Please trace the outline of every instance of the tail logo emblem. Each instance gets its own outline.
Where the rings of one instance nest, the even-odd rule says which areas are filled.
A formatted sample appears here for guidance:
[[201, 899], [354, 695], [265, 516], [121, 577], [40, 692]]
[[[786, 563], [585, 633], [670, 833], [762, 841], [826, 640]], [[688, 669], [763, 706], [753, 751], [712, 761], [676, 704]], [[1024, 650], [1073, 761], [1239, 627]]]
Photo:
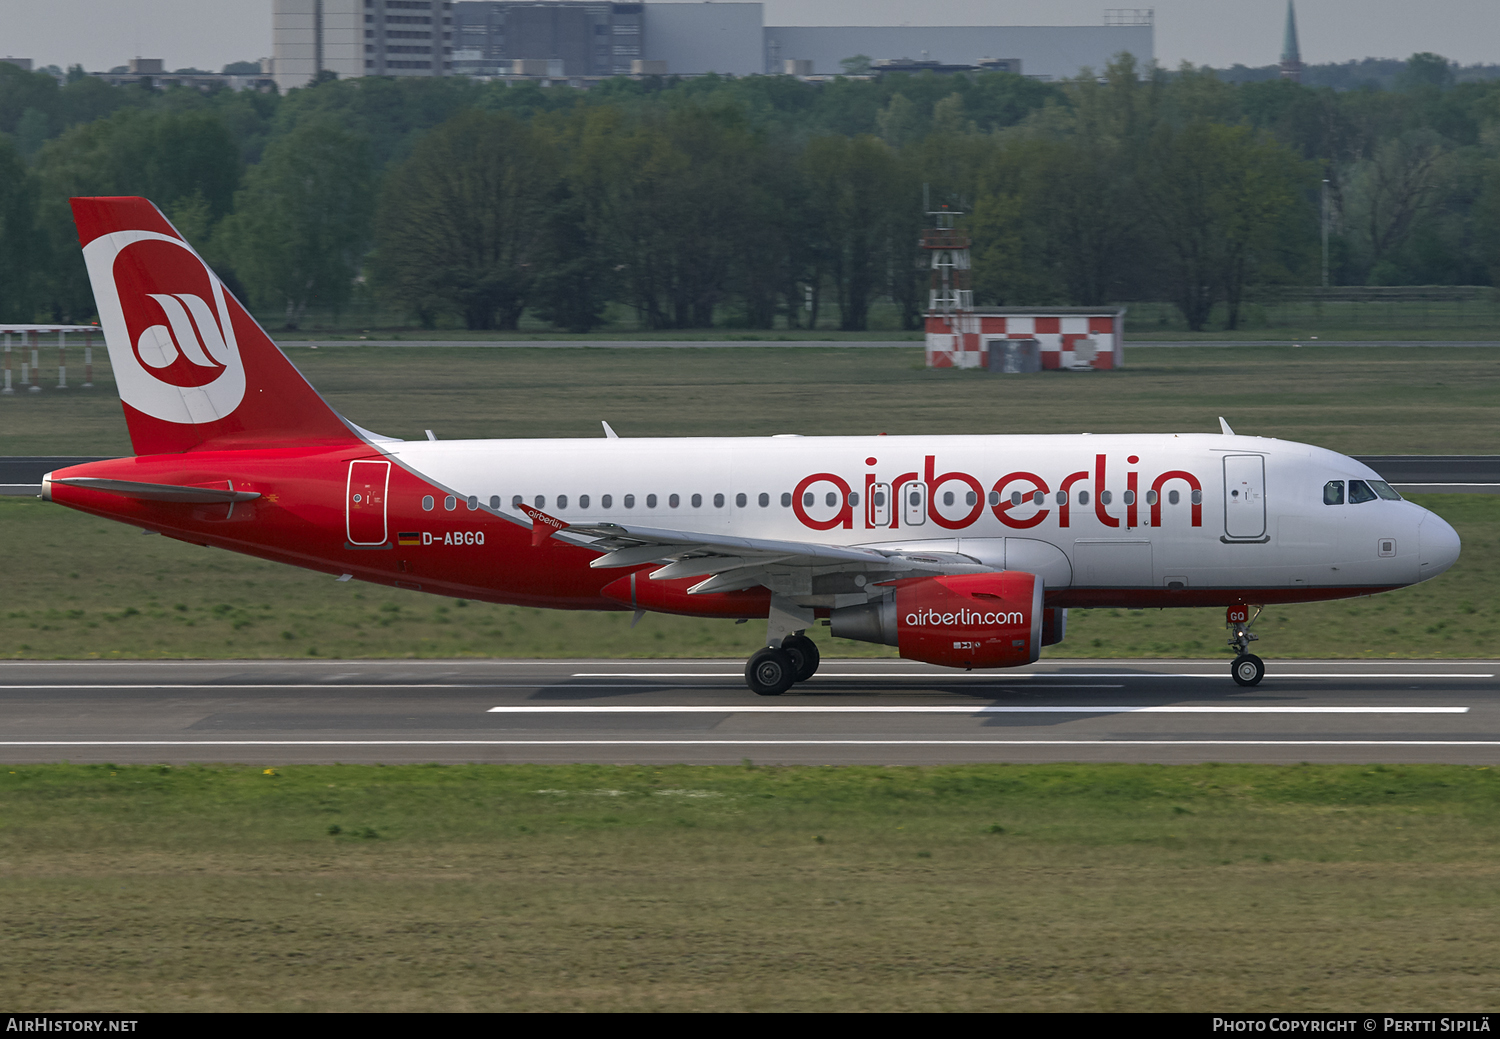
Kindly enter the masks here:
[[136, 354], [145, 365], [155, 369], [168, 368], [182, 355], [192, 366], [208, 370], [215, 376], [227, 366], [214, 358], [226, 358], [227, 348], [220, 329], [208, 305], [201, 297], [187, 293], [169, 294], [150, 293], [149, 298], [156, 301], [166, 314], [170, 327], [158, 324], [145, 329], [136, 343]]
[[247, 382], [223, 285], [186, 242], [154, 231], [132, 230], [102, 236], [87, 244], [84, 253], [122, 400], [135, 409], [162, 420], [186, 424], [210, 423], [230, 416], [243, 400]]

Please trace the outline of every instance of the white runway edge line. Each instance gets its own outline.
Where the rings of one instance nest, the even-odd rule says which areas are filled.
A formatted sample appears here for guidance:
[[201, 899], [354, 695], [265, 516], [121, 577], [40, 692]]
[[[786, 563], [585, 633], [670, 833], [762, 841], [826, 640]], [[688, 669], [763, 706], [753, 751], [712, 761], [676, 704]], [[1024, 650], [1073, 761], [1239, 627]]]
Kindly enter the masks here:
[[559, 740], [260, 740], [2, 741], [0, 747], [23, 748], [58, 747], [394, 747], [468, 746], [479, 747], [563, 747], [792, 746], [896, 746], [1042, 747], [1217, 746], [1362, 747], [1396, 746], [1407, 747], [1500, 747], [1500, 740], [1481, 741], [1459, 740], [1189, 740], [1038, 739], [1034, 740], [974, 739], [829, 739], [825, 740], [795, 739], [724, 739], [718, 740], [662, 739], [655, 740], [567, 739]]
[[[1025, 673], [1006, 675], [966, 672], [949, 675], [909, 672], [819, 673], [812, 681], [829, 678], [863, 679], [886, 678], [946, 680], [972, 679], [1008, 682], [1020, 679], [1044, 679], [1056, 677], [1073, 679], [1130, 678], [1144, 679], [1167, 678], [1224, 678], [1222, 671], [1208, 672], [1151, 672], [1043, 674]], [[1266, 673], [1265, 679], [1356, 678], [1409, 679], [1459, 678], [1468, 679], [1492, 679], [1495, 673], [1430, 673], [1426, 672], [1352, 673], [1300, 673]], [[744, 680], [743, 672], [698, 673], [694, 672], [610, 672], [606, 673], [573, 673], [571, 678], [715, 678]]]
[[740, 713], [767, 714], [1110, 714], [1136, 713], [1181, 714], [1284, 714], [1307, 715], [1342, 714], [1465, 714], [1471, 709], [1466, 706], [1288, 706], [1264, 705], [858, 705], [704, 705], [510, 705], [491, 707], [486, 713], [509, 714], [717, 714]]

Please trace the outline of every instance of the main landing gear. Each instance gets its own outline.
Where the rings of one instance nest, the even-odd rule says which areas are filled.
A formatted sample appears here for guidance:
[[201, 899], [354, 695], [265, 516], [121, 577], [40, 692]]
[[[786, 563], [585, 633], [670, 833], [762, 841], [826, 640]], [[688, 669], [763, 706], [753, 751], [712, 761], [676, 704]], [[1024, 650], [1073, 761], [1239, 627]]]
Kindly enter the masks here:
[[748, 686], [757, 694], [766, 696], [779, 695], [798, 682], [806, 681], [816, 673], [820, 662], [820, 654], [814, 641], [801, 632], [782, 638], [780, 647], [768, 647], [753, 654], [748, 661], [745, 674]]
[[1235, 605], [1228, 608], [1226, 622], [1231, 634], [1227, 644], [1237, 652], [1230, 669], [1233, 680], [1241, 687], [1256, 686], [1265, 675], [1265, 665], [1261, 658], [1248, 652], [1249, 643], [1259, 639], [1249, 629], [1263, 610], [1261, 606], [1254, 607], [1254, 614], [1249, 613], [1251, 608], [1245, 605]]
[[813, 623], [813, 610], [798, 605], [778, 595], [773, 595], [769, 611], [766, 648], [758, 651], [748, 659], [745, 674], [747, 683], [752, 691], [763, 696], [781, 695], [794, 684], [810, 679], [818, 669], [820, 657], [816, 644], [805, 635], [805, 629]]

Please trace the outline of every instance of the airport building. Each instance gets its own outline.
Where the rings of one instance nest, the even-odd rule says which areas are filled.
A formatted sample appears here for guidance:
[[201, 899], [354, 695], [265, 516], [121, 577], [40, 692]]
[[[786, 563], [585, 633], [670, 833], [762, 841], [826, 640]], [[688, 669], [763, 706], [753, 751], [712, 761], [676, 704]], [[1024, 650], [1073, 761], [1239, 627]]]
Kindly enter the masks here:
[[766, 26], [761, 2], [629, 3], [580, 0], [273, 0], [274, 76], [281, 91], [304, 85], [326, 71], [341, 77], [466, 75], [565, 81], [579, 85], [616, 75], [791, 74], [817, 77], [841, 74], [846, 58], [867, 57], [876, 72], [929, 68], [940, 71], [1004, 67], [1041, 79], [1071, 78], [1084, 68], [1101, 69], [1119, 53], [1128, 52], [1144, 63], [1154, 58], [1154, 26], [1150, 9], [1109, 10], [1101, 26]]

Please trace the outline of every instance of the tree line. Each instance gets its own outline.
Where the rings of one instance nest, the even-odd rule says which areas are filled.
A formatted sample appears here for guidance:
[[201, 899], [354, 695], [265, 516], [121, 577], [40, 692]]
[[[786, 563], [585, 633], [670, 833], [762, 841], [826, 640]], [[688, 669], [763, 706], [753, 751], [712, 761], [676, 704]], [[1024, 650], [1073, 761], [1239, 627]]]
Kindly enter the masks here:
[[1003, 305], [1171, 301], [1195, 330], [1219, 313], [1234, 328], [1254, 288], [1320, 283], [1325, 208], [1332, 284], [1493, 284], [1500, 271], [1500, 81], [1456, 82], [1450, 65], [1434, 55], [1413, 55], [1392, 89], [1335, 90], [1276, 81], [1230, 83], [1210, 69], [1141, 67], [1125, 54], [1098, 74], [1047, 84], [1004, 73], [802, 82], [789, 77], [609, 80], [589, 91], [447, 79], [325, 81], [284, 95], [111, 87], [88, 77], [57, 78], [0, 64], [0, 320], [91, 320], [94, 308], [66, 200], [76, 194], [143, 194], [156, 202], [236, 291], [289, 328], [362, 294], [426, 327], [514, 328], [525, 313], [574, 332], [599, 326], [612, 306], [626, 308], [641, 328], [867, 326], [875, 303], [892, 305], [904, 327], [919, 327], [928, 281], [917, 244], [927, 199], [959, 211], [973, 242], [975, 301]]

